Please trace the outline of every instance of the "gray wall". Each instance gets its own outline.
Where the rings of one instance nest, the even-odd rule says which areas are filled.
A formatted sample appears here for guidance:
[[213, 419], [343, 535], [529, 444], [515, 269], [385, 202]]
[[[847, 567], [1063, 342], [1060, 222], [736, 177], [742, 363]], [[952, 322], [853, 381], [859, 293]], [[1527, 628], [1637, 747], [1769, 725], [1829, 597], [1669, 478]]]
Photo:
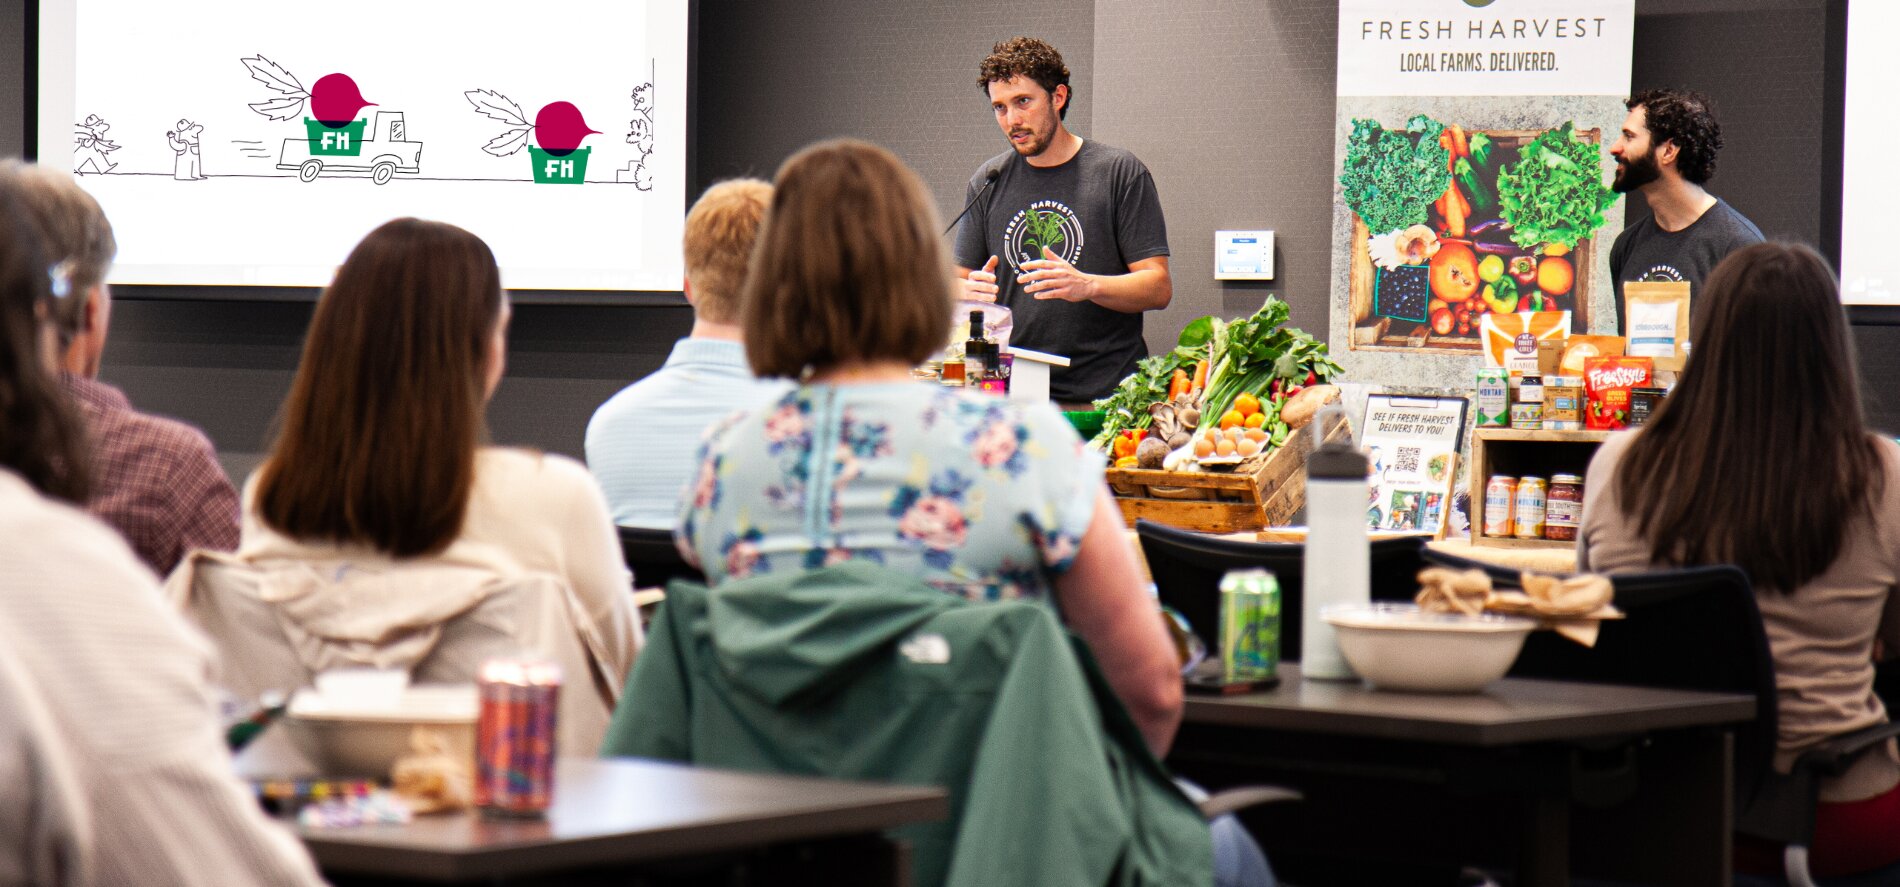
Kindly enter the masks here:
[[[1075, 73], [1077, 100], [1068, 121], [1081, 134], [1132, 149], [1149, 164], [1161, 191], [1174, 251], [1175, 303], [1148, 320], [1150, 345], [1163, 348], [1194, 316], [1250, 312], [1269, 291], [1289, 301], [1296, 325], [1325, 329], [1330, 269], [1327, 239], [1334, 175], [1326, 134], [1332, 127], [1336, 5], [1332, 0], [1174, 0], [980, 0], [919, 4], [837, 0], [700, 0], [696, 96], [696, 185], [744, 173], [769, 177], [789, 152], [820, 138], [855, 135], [889, 146], [920, 171], [946, 217], [959, 210], [970, 170], [1005, 147], [974, 84], [974, 67], [993, 41], [1016, 33], [1037, 33], [1061, 48]], [[1633, 86], [1688, 85], [1713, 95], [1728, 137], [1713, 188], [1772, 235], [1815, 242], [1821, 233], [1825, 0], [1639, 0]], [[203, 301], [122, 303], [106, 372], [142, 405], [199, 423], [241, 463], [258, 450], [294, 364], [307, 306]], [[653, 369], [690, 320], [682, 307], [524, 306], [518, 309], [509, 376], [490, 413], [496, 439], [573, 454], [592, 406], [626, 381]], [[1213, 229], [1258, 226], [1278, 231], [1278, 278], [1270, 284], [1222, 284], [1211, 279]], [[1895, 379], [1900, 327], [1857, 327], [1866, 379]], [[0, 154], [19, 145], [20, 63], [12, 52], [0, 64]], [[0, 0], [0, 45], [21, 46], [21, 0]], [[1879, 385], [1868, 386], [1876, 422], [1894, 428], [1900, 405]]]

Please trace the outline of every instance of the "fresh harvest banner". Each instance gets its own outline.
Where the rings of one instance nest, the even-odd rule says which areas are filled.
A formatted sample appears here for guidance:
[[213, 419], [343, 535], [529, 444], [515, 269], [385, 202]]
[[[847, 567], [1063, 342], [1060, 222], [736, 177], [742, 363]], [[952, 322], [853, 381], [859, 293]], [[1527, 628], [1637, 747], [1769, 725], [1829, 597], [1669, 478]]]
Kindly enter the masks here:
[[1614, 326], [1606, 254], [1623, 222], [1623, 202], [1607, 187], [1614, 164], [1607, 150], [1620, 130], [1629, 83], [1634, 0], [1344, 0], [1340, 3], [1331, 344], [1354, 380], [1412, 387], [1468, 388], [1481, 361], [1483, 317], [1534, 311], [1569, 311], [1578, 334]]

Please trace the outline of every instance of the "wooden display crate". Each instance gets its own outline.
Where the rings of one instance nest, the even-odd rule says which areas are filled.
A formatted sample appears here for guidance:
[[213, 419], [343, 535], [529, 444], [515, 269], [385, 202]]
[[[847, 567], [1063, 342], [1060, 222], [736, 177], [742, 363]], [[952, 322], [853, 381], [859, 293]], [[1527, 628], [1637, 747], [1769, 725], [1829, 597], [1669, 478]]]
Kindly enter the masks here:
[[[1107, 479], [1129, 527], [1142, 518], [1189, 530], [1217, 533], [1249, 531], [1288, 523], [1304, 506], [1305, 458], [1314, 447], [1312, 431], [1302, 428], [1250, 472], [1188, 471], [1108, 468]], [[1325, 438], [1329, 441], [1351, 441], [1351, 425], [1342, 414], [1334, 421]]]
[[1558, 473], [1584, 474], [1599, 444], [1617, 431], [1550, 431], [1501, 428], [1477, 428], [1472, 435], [1469, 479], [1471, 510], [1470, 540], [1473, 546], [1526, 549], [1575, 549], [1575, 542], [1488, 536], [1483, 533], [1486, 486], [1491, 476], [1501, 474], [1517, 477], [1532, 475], [1547, 479]]

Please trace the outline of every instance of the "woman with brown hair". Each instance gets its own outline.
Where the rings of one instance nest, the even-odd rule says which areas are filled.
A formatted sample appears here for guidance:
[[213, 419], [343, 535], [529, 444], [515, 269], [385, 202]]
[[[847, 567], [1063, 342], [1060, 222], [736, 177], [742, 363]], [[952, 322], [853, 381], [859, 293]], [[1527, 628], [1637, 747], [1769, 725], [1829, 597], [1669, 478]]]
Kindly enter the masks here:
[[[1822, 258], [1804, 246], [1767, 242], [1742, 249], [1717, 266], [1697, 300], [1694, 350], [1675, 390], [1644, 429], [1605, 441], [1591, 464], [1577, 551], [1581, 569], [1610, 573], [1713, 564], [1735, 564], [1750, 574], [1774, 656], [1779, 694], [1779, 767], [1785, 770], [1802, 750], [1828, 737], [1887, 721], [1887, 713], [1873, 689], [1875, 649], [1900, 650], [1900, 446], [1866, 431], [1853, 347], [1834, 275]], [[1862, 756], [1846, 774], [1824, 786], [1811, 859], [1815, 875], [1857, 873], [1900, 861], [1900, 760], [1891, 748]]]
[[[375, 229], [351, 252], [318, 302], [272, 450], [245, 490], [242, 541], [233, 561], [298, 577], [297, 592], [351, 601], [331, 609], [306, 603], [302, 631], [325, 638], [403, 638], [417, 620], [439, 619], [477, 605], [495, 586], [471, 581], [487, 575], [504, 583], [550, 579], [565, 587], [566, 605], [547, 615], [573, 624], [588, 664], [566, 675], [567, 685], [601, 691], [582, 732], [564, 702], [563, 753], [591, 753], [640, 643], [629, 578], [603, 497], [583, 465], [558, 456], [487, 446], [483, 413], [503, 374], [509, 314], [495, 259], [486, 244], [465, 230], [439, 222], [400, 218]], [[574, 649], [576, 637], [520, 638], [530, 650]], [[285, 613], [300, 607], [281, 579], [264, 595]], [[391, 588], [388, 596], [337, 590], [379, 576]], [[174, 594], [188, 599], [195, 571], [182, 568], [173, 578]], [[550, 619], [520, 620], [546, 626]]]

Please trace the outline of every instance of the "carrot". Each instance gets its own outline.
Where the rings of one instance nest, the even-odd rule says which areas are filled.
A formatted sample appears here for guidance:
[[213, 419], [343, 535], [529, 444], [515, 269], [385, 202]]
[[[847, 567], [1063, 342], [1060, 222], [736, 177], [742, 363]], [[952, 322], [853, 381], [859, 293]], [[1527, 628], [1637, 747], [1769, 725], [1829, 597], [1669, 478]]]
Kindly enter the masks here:
[[1441, 211], [1446, 221], [1446, 233], [1453, 237], [1463, 237], [1466, 233], [1466, 222], [1471, 209], [1469, 204], [1454, 184], [1449, 185], [1446, 194], [1439, 199], [1443, 207]]
[[1173, 373], [1168, 391], [1167, 398], [1171, 402], [1181, 395], [1189, 392], [1191, 385], [1191, 381], [1187, 372], [1181, 369], [1176, 369]]
[[1468, 157], [1470, 152], [1467, 136], [1461, 125], [1454, 124], [1450, 129], [1452, 137], [1452, 150], [1455, 157]]
[[1210, 367], [1208, 360], [1199, 360], [1196, 364], [1191, 383], [1191, 392], [1197, 392], [1205, 389]]

